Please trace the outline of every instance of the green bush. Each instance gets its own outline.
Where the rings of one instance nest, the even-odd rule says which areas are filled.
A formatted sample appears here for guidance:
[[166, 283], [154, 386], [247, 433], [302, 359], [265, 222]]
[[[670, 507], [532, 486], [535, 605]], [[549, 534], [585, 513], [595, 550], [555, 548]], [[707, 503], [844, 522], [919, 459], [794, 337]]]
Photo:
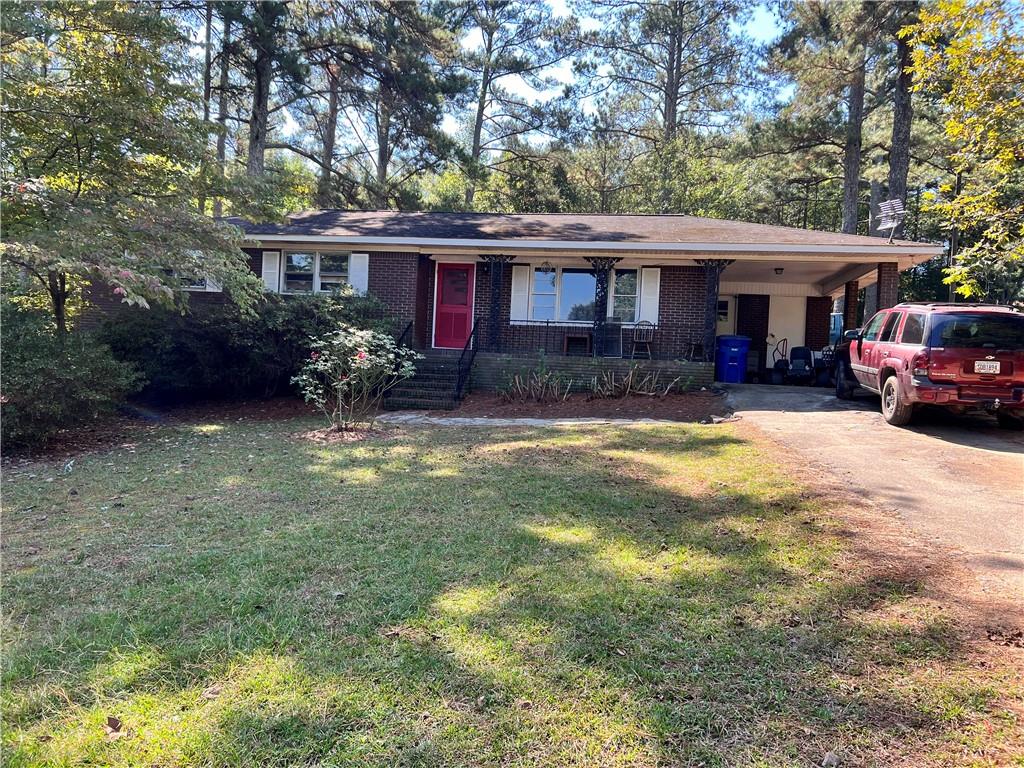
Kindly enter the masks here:
[[125, 396], [137, 388], [140, 378], [133, 365], [115, 359], [109, 347], [88, 334], [71, 332], [62, 342], [53, 331], [52, 318], [46, 313], [16, 308], [5, 300], [0, 314], [3, 373], [0, 407], [3, 439], [6, 445], [37, 446], [43, 444], [59, 430], [80, 425], [111, 413]]
[[345, 295], [294, 297], [269, 296], [258, 308], [255, 316], [242, 315], [234, 306], [203, 307], [183, 316], [167, 310], [126, 311], [106, 322], [100, 336], [113, 350], [116, 357], [138, 366], [146, 382], [143, 395], [153, 401], [176, 402], [208, 397], [269, 397], [286, 390], [292, 377], [297, 374], [310, 354], [310, 339], [346, 325], [392, 333], [393, 327], [381, 303], [372, 297]]

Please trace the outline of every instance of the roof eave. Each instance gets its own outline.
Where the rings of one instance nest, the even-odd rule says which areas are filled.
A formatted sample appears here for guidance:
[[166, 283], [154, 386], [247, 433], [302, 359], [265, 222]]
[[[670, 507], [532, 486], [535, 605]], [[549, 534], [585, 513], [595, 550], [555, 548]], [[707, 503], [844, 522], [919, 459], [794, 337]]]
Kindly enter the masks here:
[[755, 243], [599, 241], [463, 239], [455, 238], [420, 238], [332, 235], [308, 235], [277, 233], [264, 234], [246, 233], [245, 240], [252, 242], [283, 242], [361, 246], [388, 246], [401, 250], [434, 252], [438, 250], [471, 250], [482, 253], [504, 253], [530, 251], [570, 251], [645, 252], [736, 255], [765, 254], [805, 254], [879, 257], [884, 256], [930, 258], [943, 252], [942, 245], [922, 243], [904, 244], [883, 242], [878, 245]]

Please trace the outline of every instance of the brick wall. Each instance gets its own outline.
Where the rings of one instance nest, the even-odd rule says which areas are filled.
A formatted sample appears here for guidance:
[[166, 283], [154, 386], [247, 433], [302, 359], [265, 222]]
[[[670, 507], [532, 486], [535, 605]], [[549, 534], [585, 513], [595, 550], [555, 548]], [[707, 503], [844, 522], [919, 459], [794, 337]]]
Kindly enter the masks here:
[[813, 350], [819, 350], [828, 345], [829, 341], [830, 321], [832, 306], [832, 297], [807, 297], [805, 329], [805, 345]]
[[737, 314], [736, 331], [737, 335], [750, 337], [750, 355], [748, 359], [748, 370], [763, 371], [766, 367], [765, 352], [767, 340], [769, 320], [770, 296], [755, 294], [740, 294], [737, 298]]
[[[634, 364], [643, 372], [657, 372], [664, 387], [680, 376], [679, 385], [688, 385], [691, 389], [710, 385], [713, 380], [713, 365], [709, 363], [700, 363], [669, 361], [633, 361], [624, 359], [608, 358], [550, 356], [543, 358], [546, 368], [573, 380], [573, 391], [590, 391], [593, 378], [610, 369], [624, 375]], [[512, 374], [529, 372], [540, 365], [540, 356], [495, 354], [481, 352], [476, 355], [470, 379], [470, 388], [477, 391], [495, 391], [504, 387]]]
[[898, 303], [899, 275], [898, 265], [894, 263], [879, 263], [877, 269], [877, 283], [876, 287], [877, 305], [877, 310], [883, 309], [894, 306]]
[[368, 292], [386, 305], [389, 312], [396, 320], [396, 326], [399, 332], [417, 316], [418, 281], [419, 273], [419, 254], [406, 252], [370, 252], [368, 264]]
[[[121, 297], [114, 294], [112, 287], [102, 281], [98, 280], [91, 283], [84, 288], [87, 305], [76, 322], [76, 327], [89, 330], [96, 329], [109, 319], [122, 312], [147, 311], [121, 302]], [[186, 291], [189, 307], [198, 308], [223, 305], [231, 299], [223, 292]], [[244, 248], [243, 251], [247, 254], [250, 268], [259, 276], [262, 272], [262, 250], [258, 249]]]
[[655, 338], [656, 353], [663, 357], [674, 357], [688, 349], [688, 343], [702, 340], [706, 299], [706, 277], [702, 267], [661, 267], [659, 307], [659, 326]]

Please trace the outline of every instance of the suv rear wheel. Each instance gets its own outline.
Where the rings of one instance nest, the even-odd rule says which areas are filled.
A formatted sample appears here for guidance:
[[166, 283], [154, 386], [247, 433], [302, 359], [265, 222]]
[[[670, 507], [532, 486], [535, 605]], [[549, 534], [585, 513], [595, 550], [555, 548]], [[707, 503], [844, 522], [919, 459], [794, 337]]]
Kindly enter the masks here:
[[881, 389], [882, 413], [884, 418], [889, 425], [900, 426], [908, 424], [913, 416], [913, 406], [904, 404], [901, 400], [897, 375], [887, 377]]

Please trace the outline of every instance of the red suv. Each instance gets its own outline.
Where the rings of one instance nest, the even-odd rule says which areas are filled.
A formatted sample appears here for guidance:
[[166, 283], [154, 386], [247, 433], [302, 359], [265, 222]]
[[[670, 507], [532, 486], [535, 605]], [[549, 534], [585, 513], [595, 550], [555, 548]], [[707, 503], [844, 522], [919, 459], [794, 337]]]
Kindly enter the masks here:
[[889, 424], [904, 425], [910, 422], [917, 405], [938, 405], [960, 413], [979, 409], [995, 413], [1001, 427], [1019, 429], [1024, 425], [1024, 314], [1002, 306], [928, 303], [904, 303], [876, 313], [863, 328], [846, 332], [836, 354], [836, 397], [848, 399], [858, 385], [881, 395], [883, 416]]

